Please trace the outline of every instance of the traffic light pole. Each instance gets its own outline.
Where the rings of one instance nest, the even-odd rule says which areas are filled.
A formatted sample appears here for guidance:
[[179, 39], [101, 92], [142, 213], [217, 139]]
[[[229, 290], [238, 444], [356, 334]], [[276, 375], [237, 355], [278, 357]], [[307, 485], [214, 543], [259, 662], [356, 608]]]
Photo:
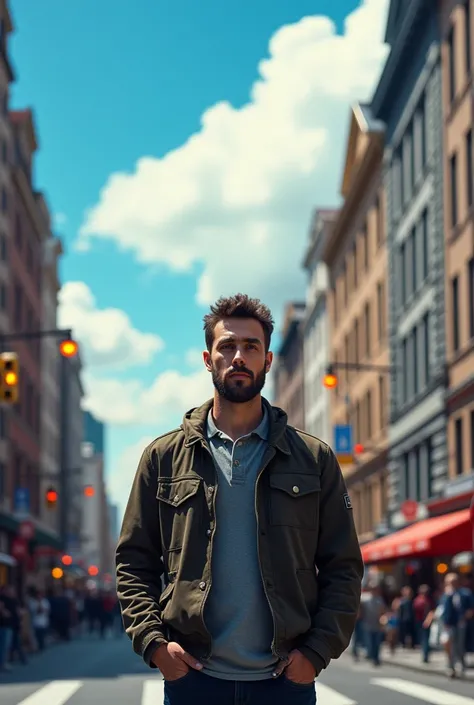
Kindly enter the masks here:
[[4, 343], [21, 341], [26, 340], [39, 339], [47, 337], [61, 337], [67, 340], [72, 340], [72, 329], [54, 329], [50, 330], [28, 331], [0, 335], [0, 346], [3, 347]]

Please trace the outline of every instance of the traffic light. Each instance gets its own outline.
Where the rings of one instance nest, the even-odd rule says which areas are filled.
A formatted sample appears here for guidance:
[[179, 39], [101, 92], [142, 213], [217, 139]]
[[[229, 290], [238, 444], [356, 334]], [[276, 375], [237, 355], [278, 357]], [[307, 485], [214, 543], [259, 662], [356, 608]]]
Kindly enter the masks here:
[[59, 349], [62, 356], [66, 358], [70, 358], [75, 357], [78, 352], [78, 343], [71, 339], [67, 339], [60, 342]]
[[72, 556], [68, 555], [64, 555], [61, 560], [62, 560], [63, 565], [68, 566], [72, 565], [73, 561]]
[[98, 566], [92, 565], [88, 567], [88, 574], [92, 577], [97, 576], [99, 572]]
[[52, 577], [57, 580], [62, 578], [64, 573], [62, 569], [59, 567], [54, 567], [51, 572]]
[[2, 403], [13, 404], [18, 402], [19, 396], [19, 383], [20, 379], [19, 372], [19, 365], [18, 354], [11, 352], [5, 352], [0, 354], [0, 400]]
[[84, 488], [84, 493], [85, 497], [91, 498], [92, 497], [95, 495], [95, 490], [93, 486], [91, 485], [86, 485]]
[[359, 455], [363, 453], [365, 449], [363, 444], [361, 443], [356, 443], [354, 447], [354, 453], [357, 455]]
[[323, 384], [326, 388], [331, 389], [335, 388], [338, 383], [338, 379], [332, 366], [328, 366], [325, 375], [323, 379]]
[[45, 496], [46, 502], [48, 508], [51, 509], [55, 508], [57, 503], [58, 498], [58, 494], [54, 487], [50, 487], [46, 492]]

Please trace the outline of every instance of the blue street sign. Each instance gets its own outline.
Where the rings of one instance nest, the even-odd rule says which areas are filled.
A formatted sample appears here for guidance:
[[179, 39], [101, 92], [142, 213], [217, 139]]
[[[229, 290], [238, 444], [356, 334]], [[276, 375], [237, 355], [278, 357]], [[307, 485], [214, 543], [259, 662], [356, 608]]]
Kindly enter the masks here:
[[354, 459], [353, 450], [353, 442], [352, 425], [336, 425], [334, 428], [334, 451], [340, 463], [352, 463]]
[[14, 499], [14, 511], [17, 513], [29, 513], [30, 509], [30, 499], [29, 488], [15, 488]]

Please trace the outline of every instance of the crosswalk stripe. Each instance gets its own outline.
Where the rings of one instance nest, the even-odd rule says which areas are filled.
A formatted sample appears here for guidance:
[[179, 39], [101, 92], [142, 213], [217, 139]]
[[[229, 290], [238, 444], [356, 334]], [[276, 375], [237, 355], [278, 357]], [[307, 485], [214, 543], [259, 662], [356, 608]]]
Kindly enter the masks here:
[[317, 700], [323, 705], [357, 705], [357, 702], [338, 692], [326, 685], [316, 680], [316, 690]]
[[52, 681], [43, 687], [21, 701], [18, 705], [64, 705], [82, 685], [82, 681]]
[[382, 679], [372, 679], [370, 683], [384, 688], [407, 695], [433, 705], [474, 705], [474, 699], [465, 696], [459, 695], [443, 690], [409, 681], [398, 679], [380, 678]]
[[157, 678], [152, 680], [144, 680], [143, 687], [141, 705], [156, 705], [162, 701], [164, 693], [164, 685], [163, 680]]

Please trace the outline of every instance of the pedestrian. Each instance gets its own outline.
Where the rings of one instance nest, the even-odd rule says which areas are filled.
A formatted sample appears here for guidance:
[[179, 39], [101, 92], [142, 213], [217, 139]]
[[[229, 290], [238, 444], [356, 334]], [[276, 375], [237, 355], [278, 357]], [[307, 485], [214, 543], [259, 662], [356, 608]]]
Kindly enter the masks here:
[[384, 627], [382, 618], [386, 610], [385, 602], [382, 597], [382, 592], [379, 584], [371, 583], [364, 594], [364, 598], [361, 603], [361, 611], [364, 628], [364, 632], [366, 636], [367, 652], [368, 659], [376, 666], [380, 666], [380, 649], [383, 639], [383, 633]]
[[445, 650], [448, 663], [448, 674], [451, 679], [456, 677], [456, 667], [459, 663], [462, 676], [466, 671], [465, 657], [466, 653], [466, 630], [467, 620], [470, 614], [470, 600], [464, 591], [460, 590], [459, 578], [456, 573], [448, 573], [445, 578], [445, 592], [441, 599], [442, 609], [441, 619], [442, 623], [442, 630], [440, 640]]
[[363, 566], [349, 497], [336, 457], [326, 443], [287, 424], [287, 414], [260, 396], [273, 361], [269, 346], [274, 325], [269, 309], [258, 300], [240, 294], [218, 300], [204, 319], [206, 347], [202, 358], [215, 387], [213, 399], [186, 413], [180, 427], [156, 439], [143, 452], [132, 487], [117, 549], [117, 586], [126, 632], [148, 665], [161, 671], [165, 682], [165, 705], [186, 705], [193, 701], [214, 705], [232, 705], [237, 695], [249, 705], [311, 705], [316, 702], [314, 678], [348, 647], [356, 619], [360, 600]]
[[430, 636], [431, 616], [435, 608], [433, 600], [430, 596], [430, 587], [424, 584], [419, 587], [417, 596], [414, 600], [413, 605], [416, 633], [417, 631], [417, 642], [421, 645], [422, 655], [422, 659], [425, 664], [429, 662], [430, 645], [429, 640]]
[[29, 602], [29, 607], [30, 611], [37, 644], [39, 651], [43, 651], [45, 647], [46, 639], [50, 626], [50, 604], [43, 592], [35, 588], [32, 592], [32, 596]]

